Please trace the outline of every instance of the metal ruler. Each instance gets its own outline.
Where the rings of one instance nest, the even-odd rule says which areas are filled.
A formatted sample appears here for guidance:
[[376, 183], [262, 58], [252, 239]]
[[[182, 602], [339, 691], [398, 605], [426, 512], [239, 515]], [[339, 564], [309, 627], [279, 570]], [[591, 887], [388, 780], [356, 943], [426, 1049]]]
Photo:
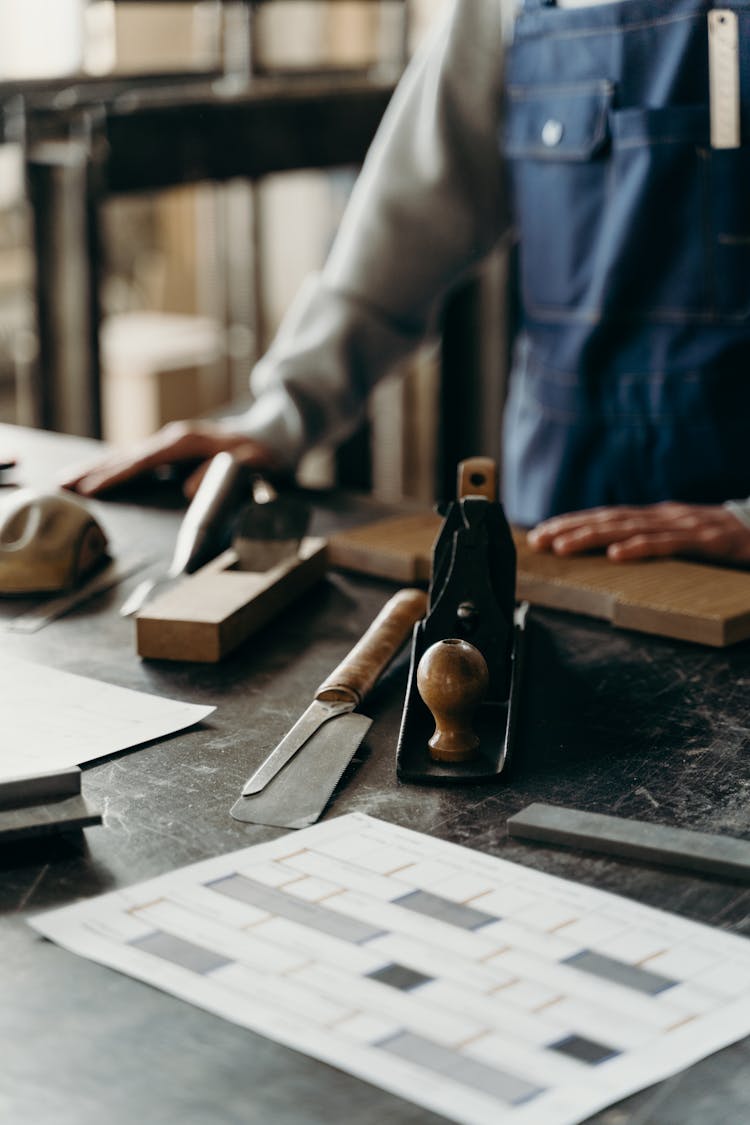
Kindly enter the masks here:
[[715, 9], [708, 12], [708, 46], [711, 147], [719, 149], [736, 148], [740, 146], [739, 53], [738, 48], [738, 22], [736, 13], [727, 9]]

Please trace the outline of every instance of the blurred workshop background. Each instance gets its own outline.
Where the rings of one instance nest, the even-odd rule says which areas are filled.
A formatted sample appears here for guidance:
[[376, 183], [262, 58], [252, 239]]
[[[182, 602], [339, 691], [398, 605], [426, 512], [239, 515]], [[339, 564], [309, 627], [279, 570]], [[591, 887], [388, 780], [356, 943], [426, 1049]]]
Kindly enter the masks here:
[[[247, 371], [267, 345], [304, 277], [323, 262], [362, 157], [401, 70], [442, 5], [436, 0], [0, 0], [0, 420], [128, 443], [175, 419], [219, 412], [228, 403], [247, 402]], [[433, 342], [376, 391], [366, 427], [341, 449], [314, 451], [301, 468], [303, 481], [370, 489], [384, 499], [430, 501], [442, 493], [459, 457], [482, 452], [496, 457], [505, 350], [501, 315], [505, 262], [499, 255], [447, 302], [440, 341]]]

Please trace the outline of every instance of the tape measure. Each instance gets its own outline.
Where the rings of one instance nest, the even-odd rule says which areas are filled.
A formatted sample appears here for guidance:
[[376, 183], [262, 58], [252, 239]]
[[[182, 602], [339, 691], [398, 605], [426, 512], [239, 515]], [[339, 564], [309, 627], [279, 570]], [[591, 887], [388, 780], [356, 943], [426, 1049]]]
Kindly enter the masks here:
[[709, 70], [710, 124], [711, 147], [721, 149], [740, 147], [740, 118], [738, 24], [736, 12], [726, 9], [716, 9], [708, 12], [708, 48]]

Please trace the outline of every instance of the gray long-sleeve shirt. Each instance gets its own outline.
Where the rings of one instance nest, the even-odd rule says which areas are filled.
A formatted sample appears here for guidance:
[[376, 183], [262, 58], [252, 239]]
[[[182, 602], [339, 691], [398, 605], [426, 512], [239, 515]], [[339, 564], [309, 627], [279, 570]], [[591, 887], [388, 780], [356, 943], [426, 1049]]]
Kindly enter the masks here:
[[511, 32], [515, 0], [451, 0], [408, 67], [387, 110], [357, 182], [327, 262], [321, 272], [307, 280], [285, 318], [273, 344], [251, 373], [251, 387], [256, 398], [248, 412], [227, 423], [272, 448], [286, 464], [293, 465], [307, 449], [323, 440], [338, 440], [355, 427], [372, 387], [429, 333], [433, 316], [442, 296], [464, 271], [487, 254], [499, 238], [507, 222], [503, 174], [497, 136], [501, 115], [504, 46]]

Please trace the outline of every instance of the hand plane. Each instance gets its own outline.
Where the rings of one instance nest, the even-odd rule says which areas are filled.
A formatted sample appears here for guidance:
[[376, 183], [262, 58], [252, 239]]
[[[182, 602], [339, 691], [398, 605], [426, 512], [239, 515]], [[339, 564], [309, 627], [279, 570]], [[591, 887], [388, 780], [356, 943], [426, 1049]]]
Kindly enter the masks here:
[[516, 551], [502, 506], [497, 500], [497, 467], [489, 458], [473, 458], [459, 464], [457, 498], [441, 510], [444, 519], [433, 548], [427, 616], [414, 627], [408, 682], [397, 750], [397, 772], [401, 781], [447, 784], [493, 779], [507, 770], [517, 719], [526, 606], [515, 609]]

